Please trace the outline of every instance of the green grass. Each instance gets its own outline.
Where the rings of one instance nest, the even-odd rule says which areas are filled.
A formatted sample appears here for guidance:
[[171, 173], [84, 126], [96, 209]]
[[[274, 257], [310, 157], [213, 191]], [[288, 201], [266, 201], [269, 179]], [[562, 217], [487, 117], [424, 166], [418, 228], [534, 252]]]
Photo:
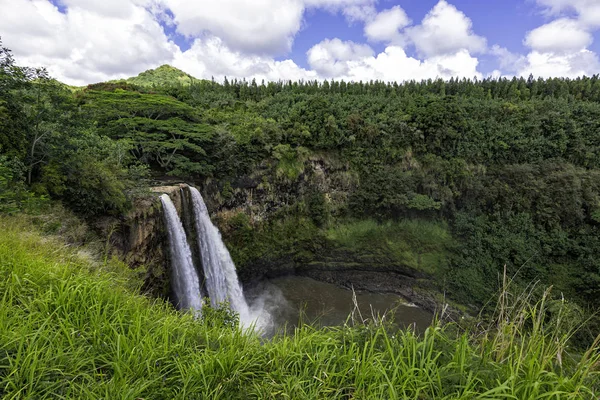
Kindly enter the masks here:
[[369, 219], [339, 224], [329, 229], [327, 233], [327, 238], [339, 245], [350, 249], [361, 250], [386, 255], [391, 259], [406, 266], [432, 274], [438, 273], [445, 263], [448, 255], [448, 250], [453, 242], [447, 227], [439, 222], [432, 222], [421, 220], [404, 220], [397, 222], [389, 221], [384, 223], [380, 223], [374, 220]]
[[408, 399], [596, 399], [600, 392], [598, 371], [600, 360], [598, 340], [585, 354], [569, 352], [570, 323], [557, 312], [547, 319], [547, 297], [536, 302], [526, 293], [512, 298], [509, 291], [503, 292], [494, 321], [469, 333], [459, 332], [454, 325], [433, 325], [421, 337], [409, 330], [399, 331], [377, 324], [320, 329], [305, 325], [289, 336], [278, 336], [268, 341], [220, 323], [218, 315], [199, 321], [174, 311], [167, 304], [145, 298], [126, 288], [126, 281], [115, 267], [106, 269], [101, 262], [93, 268], [71, 248], [54, 238], [40, 235], [29, 224], [18, 218], [0, 217], [0, 398], [7, 399]]

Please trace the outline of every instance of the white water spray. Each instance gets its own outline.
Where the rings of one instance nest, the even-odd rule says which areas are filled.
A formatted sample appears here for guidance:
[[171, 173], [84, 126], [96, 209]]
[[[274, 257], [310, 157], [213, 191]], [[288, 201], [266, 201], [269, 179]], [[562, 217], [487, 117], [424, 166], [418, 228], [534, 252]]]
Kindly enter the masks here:
[[172, 267], [172, 286], [180, 309], [191, 310], [199, 316], [201, 311], [202, 305], [199, 277], [193, 263], [190, 249], [186, 239], [186, 235], [183, 226], [173, 203], [168, 195], [164, 194], [160, 196], [163, 207], [168, 233]]
[[239, 314], [241, 322], [245, 325], [251, 323], [253, 319], [238, 279], [235, 266], [218, 230], [211, 221], [207, 208], [200, 193], [197, 189], [190, 187], [191, 196], [195, 218], [195, 224], [206, 282], [206, 286], [213, 308], [228, 300], [233, 311]]

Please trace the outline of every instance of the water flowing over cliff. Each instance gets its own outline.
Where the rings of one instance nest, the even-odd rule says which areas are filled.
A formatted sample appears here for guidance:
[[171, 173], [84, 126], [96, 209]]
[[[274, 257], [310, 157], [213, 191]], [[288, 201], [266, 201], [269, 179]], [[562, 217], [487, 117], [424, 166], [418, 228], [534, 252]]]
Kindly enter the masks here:
[[[163, 206], [168, 229], [169, 248], [171, 253], [172, 289], [178, 308], [200, 311], [202, 303], [202, 287], [206, 289], [212, 307], [216, 308], [226, 304], [239, 315], [242, 326], [249, 327], [264, 331], [269, 329], [271, 324], [270, 314], [263, 308], [261, 299], [255, 303], [255, 307], [250, 307], [245, 299], [243, 290], [240, 284], [234, 263], [217, 227], [212, 223], [207, 207], [199, 191], [186, 185], [181, 187], [181, 218], [167, 193], [160, 196]], [[196, 238], [198, 256], [194, 258], [195, 248], [190, 249], [188, 242]], [[183, 224], [181, 220], [194, 222]]]
[[205, 278], [206, 286], [213, 308], [226, 301], [230, 303], [231, 309], [239, 313], [241, 321], [247, 321], [250, 317], [249, 308], [240, 285], [234, 264], [218, 230], [212, 222], [202, 196], [197, 189], [189, 187], [194, 213], [198, 247], [200, 251]]
[[181, 309], [193, 311], [200, 315], [202, 305], [202, 297], [198, 275], [193, 263], [192, 258], [191, 251], [186, 240], [186, 235], [183, 226], [173, 203], [168, 195], [164, 194], [160, 196], [163, 207], [168, 232], [169, 244], [172, 265], [171, 280], [174, 294], [175, 294], [177, 306]]

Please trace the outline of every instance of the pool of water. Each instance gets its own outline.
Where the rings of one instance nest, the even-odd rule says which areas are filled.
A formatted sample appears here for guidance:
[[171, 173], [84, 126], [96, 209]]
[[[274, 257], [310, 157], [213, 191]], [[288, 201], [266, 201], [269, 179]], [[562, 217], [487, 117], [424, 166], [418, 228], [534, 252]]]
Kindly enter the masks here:
[[262, 308], [271, 315], [270, 331], [275, 331], [284, 327], [292, 328], [303, 322], [311, 323], [321, 326], [337, 326], [346, 323], [352, 324], [352, 318], [356, 321], [372, 320], [383, 316], [387, 319], [393, 318], [394, 323], [401, 327], [406, 327], [414, 324], [418, 331], [422, 331], [428, 327], [432, 319], [432, 313], [408, 304], [399, 296], [392, 294], [365, 292], [355, 292], [357, 308], [353, 299], [353, 292], [335, 285], [317, 281], [306, 277], [291, 276], [264, 281], [245, 292], [252, 308]]

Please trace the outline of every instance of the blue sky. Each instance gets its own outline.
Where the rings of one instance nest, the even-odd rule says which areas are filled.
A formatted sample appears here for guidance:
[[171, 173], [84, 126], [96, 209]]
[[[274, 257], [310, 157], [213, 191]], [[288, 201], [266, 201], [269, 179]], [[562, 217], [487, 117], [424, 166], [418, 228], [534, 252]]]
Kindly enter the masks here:
[[[543, 15], [543, 10], [534, 1], [512, 0], [455, 0], [450, 2], [472, 19], [474, 32], [487, 38], [489, 44], [497, 44], [513, 52], [520, 53], [526, 53], [527, 49], [523, 42], [526, 33], [542, 25], [552, 19]], [[306, 53], [314, 44], [325, 38], [337, 37], [343, 40], [351, 40], [357, 42], [364, 41], [362, 25], [358, 23], [349, 23], [341, 13], [331, 13], [324, 10], [315, 10], [306, 14], [305, 19], [305, 27], [301, 30], [296, 38], [290, 57], [298, 64], [307, 68]], [[380, 2], [375, 6], [379, 11], [399, 4], [414, 22], [421, 21], [437, 2], [436, 0], [411, 0], [399, 1], [390, 0]], [[490, 73], [499, 67], [496, 57], [485, 55], [480, 58], [482, 73]], [[588, 49], [600, 53], [600, 34], [596, 33], [594, 42]], [[385, 46], [381, 44], [373, 47], [381, 52]], [[408, 54], [414, 56], [414, 49], [409, 49]]]
[[225, 76], [273, 80], [286, 79], [406, 80], [411, 79], [529, 75], [573, 77], [600, 73], [600, 0], [225, 0], [6, 0], [0, 0], [0, 35], [5, 45], [11, 48], [20, 63], [47, 67], [52, 75], [68, 83], [81, 84], [130, 76], [162, 64], [171, 64], [199, 77], [221, 79]]

